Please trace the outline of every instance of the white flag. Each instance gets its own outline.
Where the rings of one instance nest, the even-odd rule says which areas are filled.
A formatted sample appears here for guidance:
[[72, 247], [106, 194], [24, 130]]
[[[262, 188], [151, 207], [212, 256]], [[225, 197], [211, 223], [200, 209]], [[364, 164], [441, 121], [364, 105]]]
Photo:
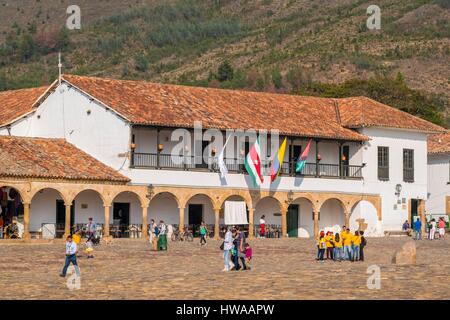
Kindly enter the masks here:
[[230, 134], [225, 143], [218, 157], [218, 164], [220, 171], [220, 175], [222, 179], [224, 179], [228, 173], [228, 170], [224, 161], [224, 152], [227, 144], [232, 135], [233, 134]]

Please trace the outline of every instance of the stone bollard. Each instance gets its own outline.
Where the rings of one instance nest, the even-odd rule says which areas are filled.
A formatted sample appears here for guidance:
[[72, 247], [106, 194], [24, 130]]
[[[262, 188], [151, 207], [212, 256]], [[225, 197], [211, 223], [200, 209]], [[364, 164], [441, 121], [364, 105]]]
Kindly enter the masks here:
[[414, 241], [409, 241], [403, 245], [401, 249], [396, 251], [393, 256], [392, 259], [392, 263], [400, 265], [407, 265], [416, 264], [416, 245]]

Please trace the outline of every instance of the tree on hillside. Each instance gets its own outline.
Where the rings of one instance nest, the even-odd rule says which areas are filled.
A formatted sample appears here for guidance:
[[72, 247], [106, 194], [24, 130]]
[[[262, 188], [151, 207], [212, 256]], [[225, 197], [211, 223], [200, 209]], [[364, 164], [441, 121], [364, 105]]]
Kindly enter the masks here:
[[232, 80], [234, 75], [234, 71], [231, 65], [228, 61], [224, 61], [218, 68], [218, 70], [217, 79], [221, 82]]

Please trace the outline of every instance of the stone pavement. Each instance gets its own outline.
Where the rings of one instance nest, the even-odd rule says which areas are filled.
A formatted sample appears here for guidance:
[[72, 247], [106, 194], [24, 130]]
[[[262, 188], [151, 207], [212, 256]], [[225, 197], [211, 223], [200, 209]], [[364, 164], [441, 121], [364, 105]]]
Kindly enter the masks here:
[[[306, 239], [259, 239], [251, 241], [254, 249], [254, 267], [253, 271], [222, 272], [223, 265], [219, 241], [209, 240], [207, 247], [199, 247], [197, 240], [193, 243], [169, 243], [169, 252], [153, 252], [149, 250], [149, 244], [139, 240], [116, 239], [112, 244], [96, 247], [94, 259], [88, 261], [83, 253], [78, 259], [81, 269], [81, 289], [70, 291], [66, 286], [66, 280], [58, 276], [64, 263], [64, 246], [62, 242], [47, 244], [0, 243], [0, 291], [3, 299], [450, 299], [450, 239], [443, 241], [418, 241], [416, 266], [398, 266], [390, 263], [391, 255], [409, 238], [399, 237], [385, 238], [369, 238], [365, 252], [366, 262], [319, 263], [315, 261], [316, 249], [314, 241]], [[381, 267], [381, 290], [367, 289], [367, 267], [375, 264]]]

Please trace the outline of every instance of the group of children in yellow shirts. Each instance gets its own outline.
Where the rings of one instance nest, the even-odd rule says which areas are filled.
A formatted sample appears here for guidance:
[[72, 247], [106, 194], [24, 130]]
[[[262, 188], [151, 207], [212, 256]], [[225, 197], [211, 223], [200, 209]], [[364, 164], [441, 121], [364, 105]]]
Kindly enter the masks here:
[[356, 231], [353, 235], [349, 229], [344, 226], [341, 232], [334, 235], [332, 231], [325, 232], [321, 230], [317, 244], [318, 251], [317, 256], [317, 260], [323, 262], [325, 258], [325, 252], [326, 254], [326, 259], [330, 259], [339, 262], [344, 260], [353, 261], [364, 261], [364, 248], [367, 244], [367, 240], [365, 239], [363, 231]]

